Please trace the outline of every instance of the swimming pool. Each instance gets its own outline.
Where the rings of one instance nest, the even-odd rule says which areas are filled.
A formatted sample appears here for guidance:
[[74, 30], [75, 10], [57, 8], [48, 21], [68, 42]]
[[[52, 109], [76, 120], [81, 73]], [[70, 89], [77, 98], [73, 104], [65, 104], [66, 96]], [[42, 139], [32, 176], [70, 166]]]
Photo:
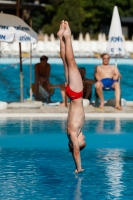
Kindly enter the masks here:
[[[0, 78], [2, 85], [1, 83], [0, 92], [1, 96], [0, 100], [3, 101], [20, 101], [20, 81], [19, 68], [19, 64], [15, 64], [15, 63], [19, 63], [19, 59], [17, 58], [15, 59], [8, 59], [1, 61], [0, 59]], [[133, 101], [133, 93], [131, 92], [133, 87], [132, 79], [133, 73], [133, 64], [132, 59], [128, 59], [121, 60], [123, 59], [118, 59], [118, 67], [122, 75], [121, 83], [122, 97], [123, 98], [129, 101]], [[65, 79], [64, 78], [64, 70], [62, 62], [60, 58], [56, 59], [49, 59], [49, 63], [51, 64], [50, 81], [53, 84], [57, 84], [64, 83]], [[101, 63], [101, 59], [76, 59], [78, 67], [85, 67], [86, 69], [86, 77], [92, 79], [94, 79], [94, 69], [96, 65], [100, 65]], [[24, 80], [23, 78], [24, 86], [24, 99], [29, 98], [29, 97], [26, 90], [29, 90], [30, 81], [29, 83], [30, 71], [30, 61], [28, 60], [29, 61], [23, 63], [23, 70]], [[61, 93], [59, 88], [55, 89], [55, 90], [54, 94], [51, 99], [54, 102], [62, 101]], [[38, 62], [39, 62], [39, 58], [37, 59], [33, 59], [32, 68], [32, 79], [34, 83], [34, 64]], [[111, 92], [106, 92], [105, 95], [105, 101], [109, 98], [113, 98], [115, 93]], [[92, 101], [94, 98], [94, 93], [95, 95], [94, 86], [93, 84], [92, 97]], [[110, 60], [110, 64], [114, 64], [114, 60]]]
[[132, 168], [133, 164], [133, 147], [132, 143], [133, 139], [133, 120], [110, 119], [106, 120], [103, 118], [99, 120], [93, 119], [86, 121], [83, 130], [86, 138], [87, 146], [81, 153], [83, 168], [86, 170], [81, 174], [76, 175], [73, 173], [74, 169], [74, 164], [71, 155], [68, 150], [66, 132], [65, 134], [66, 120], [37, 120], [33, 119], [5, 120], [0, 120], [0, 199], [4, 200], [13, 199], [21, 199], [25, 200], [30, 199], [40, 200], [44, 199], [49, 200], [96, 200], [128, 200], [133, 199], [133, 192], [132, 188], [133, 182], [133, 172]]

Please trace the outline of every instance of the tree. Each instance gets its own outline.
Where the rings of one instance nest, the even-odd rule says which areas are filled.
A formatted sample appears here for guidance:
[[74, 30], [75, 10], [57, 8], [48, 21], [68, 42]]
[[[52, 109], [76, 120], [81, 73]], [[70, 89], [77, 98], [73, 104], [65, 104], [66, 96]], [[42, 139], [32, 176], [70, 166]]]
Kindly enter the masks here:
[[119, 11], [120, 17], [125, 16], [133, 16], [133, 10], [132, 3], [133, 5], [133, 0], [127, 0], [129, 1], [121, 0], [99, 0], [82, 0], [82, 6], [85, 12], [85, 19], [83, 23], [84, 31], [88, 31], [88, 29], [94, 33], [92, 34], [96, 34], [99, 32], [106, 32], [107, 35], [110, 26], [113, 10], [113, 9], [115, 5], [117, 6]]
[[80, 31], [81, 33], [82, 29], [82, 24], [84, 20], [84, 16], [85, 14], [83, 9], [81, 5], [81, 0], [65, 0], [58, 4], [57, 11], [53, 18], [50, 25], [48, 22], [45, 26], [44, 24], [43, 31], [46, 33], [50, 34], [52, 32], [56, 34], [59, 28], [59, 23], [60, 25], [61, 20], [65, 20], [69, 21], [70, 26], [73, 34], [77, 37]]
[[[37, 32], [41, 30], [45, 33], [51, 34], [52, 33], [56, 34], [58, 30], [59, 26], [61, 20], [68, 20], [70, 24], [72, 31], [72, 32], [77, 39], [78, 36], [81, 31], [84, 35], [87, 31], [88, 32], [94, 37], [96, 37], [99, 32], [105, 32], [108, 36], [108, 33], [111, 21], [114, 6], [116, 5], [117, 6], [119, 11], [120, 17], [133, 16], [133, 0], [126, 0], [128, 1], [122, 0], [88, 0], [45, 0], [46, 7], [44, 9], [36, 10], [32, 10], [33, 25], [33, 29]], [[30, 0], [24, 0], [22, 1], [29, 2], [33, 2]], [[44, 1], [40, 0], [40, 3], [44, 3]]]

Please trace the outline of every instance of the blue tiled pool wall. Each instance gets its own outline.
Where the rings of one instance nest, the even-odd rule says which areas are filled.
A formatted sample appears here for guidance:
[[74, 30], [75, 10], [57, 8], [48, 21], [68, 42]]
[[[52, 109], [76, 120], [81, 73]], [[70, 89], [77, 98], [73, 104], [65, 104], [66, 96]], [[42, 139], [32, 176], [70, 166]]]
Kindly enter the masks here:
[[[5, 100], [12, 101], [19, 101], [20, 99], [20, 81], [19, 68], [19, 64], [15, 64], [11, 66], [10, 64], [1, 64], [0, 69], [1, 67], [0, 74], [1, 85], [0, 90], [1, 96], [0, 100], [3, 101], [7, 101]], [[118, 62], [118, 67], [122, 75], [121, 84], [122, 98], [132, 101], [133, 99], [133, 93], [131, 92], [133, 87], [132, 77], [133, 75], [133, 65], [132, 63], [128, 64], [129, 65], [123, 63], [119, 64]], [[60, 63], [55, 64], [52, 62], [51, 64], [50, 81], [53, 84], [58, 84], [63, 83], [65, 82], [64, 75], [64, 69], [62, 64]], [[24, 80], [24, 99], [29, 98], [28, 92], [30, 87], [30, 83], [29, 79], [30, 75], [30, 65], [28, 64], [23, 64], [23, 73], [24, 77], [23, 82]], [[85, 67], [86, 69], [86, 77], [92, 79], [94, 79], [94, 69], [97, 64], [98, 66], [98, 63], [88, 64], [85, 63], [81, 64], [81, 61], [78, 65], [78, 67]], [[59, 88], [56, 88], [54, 94], [51, 99], [53, 102], [62, 101], [61, 93]], [[114, 92], [106, 92], [104, 93], [105, 97], [105, 101], [106, 100], [110, 98], [114, 98]], [[34, 83], [34, 63], [32, 66], [32, 80]], [[92, 100], [94, 100], [94, 93], [95, 95], [94, 89], [95, 89], [93, 83]], [[101, 64], [100, 62], [99, 60], [99, 64]]]
[[[66, 149], [68, 141], [66, 135], [66, 120], [46, 120], [42, 119], [38, 120], [28, 119], [23, 119], [18, 120], [1, 120], [0, 125], [0, 148], [6, 147], [15, 148], [13, 147], [20, 148], [29, 148], [62, 149]], [[118, 148], [133, 149], [132, 140], [133, 142], [133, 120], [120, 120], [119, 118], [107, 120], [102, 118], [98, 120], [94, 119], [86, 120], [82, 130], [85, 135], [87, 143], [86, 149], [99, 148]]]
[[[48, 132], [49, 132], [49, 136], [52, 133], [60, 134], [60, 132], [66, 133], [66, 119], [62, 120], [49, 120], [41, 118], [42, 119], [29, 119], [19, 118], [18, 120], [14, 119], [1, 119], [0, 122], [0, 136], [4, 135], [25, 134], [44, 134]], [[133, 132], [133, 120], [122, 119], [118, 118], [112, 119], [106, 119], [102, 117], [99, 119], [92, 119], [86, 118], [85, 121], [83, 128], [83, 132], [87, 132], [90, 134], [117, 134], [132, 134]], [[56, 130], [60, 130], [59, 132]]]

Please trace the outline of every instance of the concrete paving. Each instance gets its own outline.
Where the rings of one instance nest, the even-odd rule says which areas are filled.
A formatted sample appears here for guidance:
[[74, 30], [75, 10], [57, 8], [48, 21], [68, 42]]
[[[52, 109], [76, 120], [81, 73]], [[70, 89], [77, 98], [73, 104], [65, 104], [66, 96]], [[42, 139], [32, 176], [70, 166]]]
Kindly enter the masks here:
[[[8, 104], [7, 109], [1, 110], [0, 111], [0, 118], [9, 117], [13, 117], [18, 118], [24, 117], [49, 118], [58, 118], [67, 117], [68, 110], [69, 108], [68, 107], [54, 106], [42, 105], [42, 102], [32, 101], [34, 102], [16, 103], [12, 103]], [[105, 117], [112, 118], [116, 117], [125, 118], [133, 118], [133, 101], [132, 103], [131, 101], [126, 103], [126, 107], [123, 107], [123, 110], [117, 110], [112, 106], [104, 106], [104, 109], [100, 109], [91, 104], [91, 105], [84, 107], [85, 115], [86, 117], [91, 118], [96, 117], [94, 118]]]

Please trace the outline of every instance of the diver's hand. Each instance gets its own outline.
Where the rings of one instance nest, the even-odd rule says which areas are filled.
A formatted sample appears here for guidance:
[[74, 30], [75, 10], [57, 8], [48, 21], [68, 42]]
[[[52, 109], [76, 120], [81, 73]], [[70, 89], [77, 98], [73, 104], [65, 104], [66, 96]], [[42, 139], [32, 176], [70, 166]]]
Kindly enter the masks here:
[[85, 170], [84, 169], [78, 170], [76, 168], [75, 173], [83, 173], [81, 172]]

